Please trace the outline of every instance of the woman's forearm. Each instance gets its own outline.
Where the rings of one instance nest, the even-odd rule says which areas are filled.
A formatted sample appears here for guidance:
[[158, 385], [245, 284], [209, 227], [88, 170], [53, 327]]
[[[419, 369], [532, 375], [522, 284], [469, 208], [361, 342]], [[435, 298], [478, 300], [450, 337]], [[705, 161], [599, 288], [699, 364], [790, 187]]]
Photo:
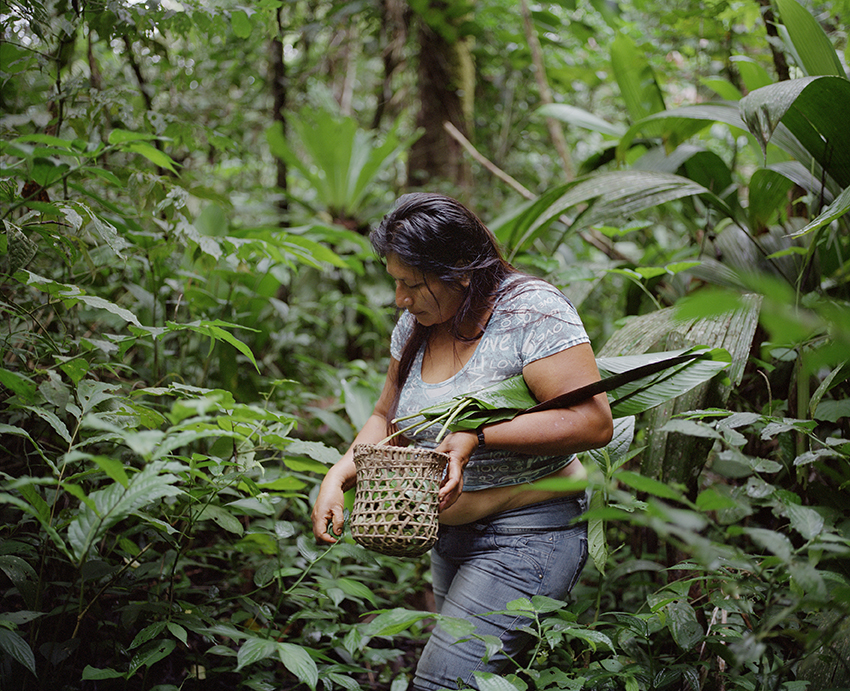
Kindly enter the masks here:
[[565, 409], [555, 409], [517, 416], [511, 420], [486, 426], [483, 431], [486, 447], [535, 455], [566, 455], [604, 446], [610, 441], [613, 433], [613, 425], [607, 401], [593, 399], [578, 406]]

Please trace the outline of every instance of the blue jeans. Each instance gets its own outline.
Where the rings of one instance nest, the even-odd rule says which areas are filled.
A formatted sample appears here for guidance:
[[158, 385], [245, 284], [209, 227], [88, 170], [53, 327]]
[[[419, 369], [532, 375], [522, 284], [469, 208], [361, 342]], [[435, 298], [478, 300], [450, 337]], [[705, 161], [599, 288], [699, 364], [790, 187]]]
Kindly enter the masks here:
[[[532, 643], [532, 635], [517, 629], [530, 623], [529, 618], [507, 614], [486, 614], [498, 610], [504, 610], [509, 601], [541, 595], [563, 600], [576, 583], [588, 557], [586, 523], [574, 522], [587, 508], [587, 497], [582, 494], [550, 500], [495, 514], [479, 521], [458, 526], [441, 526], [437, 543], [431, 552], [433, 583], [437, 611], [446, 616], [462, 618], [475, 623], [477, 635], [491, 635], [502, 639], [504, 652], [513, 657]], [[482, 661], [486, 650], [484, 642], [476, 638], [460, 642], [437, 626], [426, 644], [417, 666], [414, 684], [415, 690], [457, 689], [459, 680], [470, 687], [477, 688], [473, 673], [477, 671], [499, 673], [509, 661], [503, 653], [492, 656], [486, 664]]]

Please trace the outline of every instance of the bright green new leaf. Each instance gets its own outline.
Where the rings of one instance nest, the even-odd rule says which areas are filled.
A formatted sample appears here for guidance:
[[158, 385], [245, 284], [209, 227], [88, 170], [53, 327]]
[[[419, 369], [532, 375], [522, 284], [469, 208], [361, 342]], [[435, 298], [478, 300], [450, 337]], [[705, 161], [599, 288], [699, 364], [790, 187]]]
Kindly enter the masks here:
[[251, 35], [253, 28], [252, 23], [247, 13], [241, 10], [235, 10], [231, 12], [231, 24], [235, 35], [239, 38], [247, 38]]
[[140, 154], [159, 167], [164, 168], [176, 174], [177, 172], [176, 167], [178, 164], [169, 156], [160, 150], [150, 144], [137, 142], [131, 144], [126, 147], [128, 151]]

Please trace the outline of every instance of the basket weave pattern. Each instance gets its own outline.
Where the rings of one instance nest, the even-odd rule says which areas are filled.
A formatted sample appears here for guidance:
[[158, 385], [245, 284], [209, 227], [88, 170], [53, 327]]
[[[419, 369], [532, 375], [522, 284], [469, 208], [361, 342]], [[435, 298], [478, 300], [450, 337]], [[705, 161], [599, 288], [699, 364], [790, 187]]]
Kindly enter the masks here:
[[384, 554], [398, 556], [417, 556], [429, 550], [436, 541], [438, 528], [438, 505], [437, 492], [448, 456], [431, 450], [383, 445], [357, 444], [353, 450], [357, 476], [354, 504], [350, 520], [350, 528], [353, 539], [366, 548]]

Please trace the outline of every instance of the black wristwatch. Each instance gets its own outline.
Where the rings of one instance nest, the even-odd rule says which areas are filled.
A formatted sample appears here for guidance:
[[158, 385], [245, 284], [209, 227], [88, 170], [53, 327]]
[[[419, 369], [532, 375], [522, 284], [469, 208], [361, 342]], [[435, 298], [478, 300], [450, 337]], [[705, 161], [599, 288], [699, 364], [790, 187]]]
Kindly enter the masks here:
[[478, 450], [481, 450], [485, 449], [485, 439], [482, 427], [479, 427], [476, 431], [477, 436], [478, 440]]

